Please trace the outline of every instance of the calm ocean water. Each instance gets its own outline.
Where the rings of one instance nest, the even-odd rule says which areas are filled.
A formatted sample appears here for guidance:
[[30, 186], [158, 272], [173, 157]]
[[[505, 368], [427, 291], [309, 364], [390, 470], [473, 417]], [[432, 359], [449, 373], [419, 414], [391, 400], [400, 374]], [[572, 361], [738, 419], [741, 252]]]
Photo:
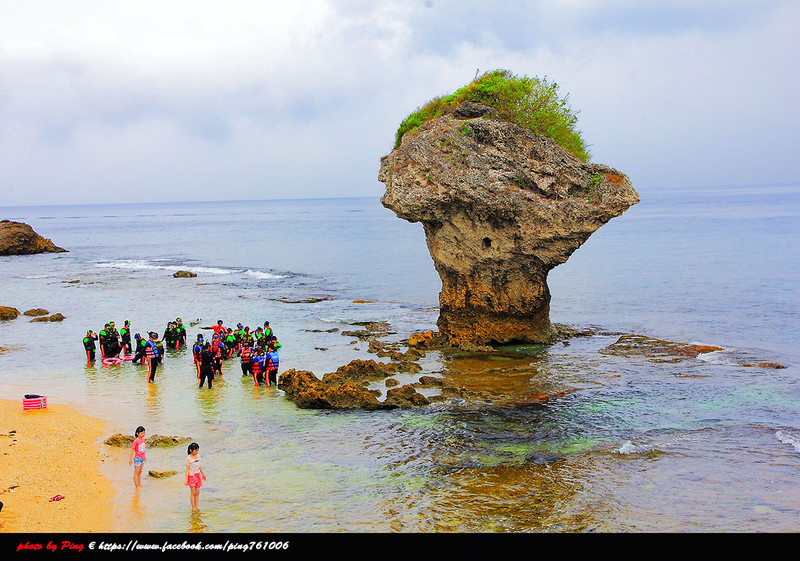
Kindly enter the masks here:
[[[598, 332], [547, 348], [517, 347], [493, 356], [449, 356], [433, 352], [420, 361], [424, 374], [447, 377], [474, 389], [501, 387], [508, 400], [482, 402], [454, 401], [408, 411], [340, 412], [299, 410], [275, 388], [255, 388], [232, 361], [211, 390], [196, 388], [190, 351], [170, 351], [154, 385], [147, 386], [143, 370], [131, 364], [87, 366], [81, 340], [85, 331], [130, 319], [134, 332], [162, 331], [167, 321], [260, 325], [269, 320], [281, 342], [281, 369], [312, 369], [319, 377], [356, 358], [375, 359], [364, 343], [340, 333], [365, 320], [390, 323], [389, 342], [436, 326], [439, 284], [420, 225], [401, 221], [374, 198], [246, 202], [0, 207], [0, 217], [25, 222], [70, 253], [0, 258], [1, 304], [23, 310], [40, 307], [66, 315], [62, 323], [31, 323], [25, 318], [0, 323], [0, 376], [0, 397], [16, 400], [31, 392], [109, 421], [109, 432], [131, 434], [140, 423], [152, 434], [188, 436], [199, 442], [208, 480], [200, 495], [200, 514], [192, 514], [182, 478], [144, 479], [145, 490], [134, 494], [126, 451], [104, 446], [104, 472], [119, 490], [114, 503], [116, 532], [340, 532], [797, 531], [800, 512], [800, 399], [800, 307], [800, 249], [800, 185], [641, 191], [642, 202], [599, 230], [563, 265], [550, 272], [551, 320]], [[622, 333], [721, 347], [725, 350], [678, 362], [616, 356], [601, 352]], [[183, 472], [185, 446], [149, 450], [146, 470]], [[529, 399], [536, 393], [561, 396], [539, 405]], [[760, 362], [781, 363], [783, 370], [743, 365]], [[197, 272], [197, 278], [172, 278], [177, 269]], [[413, 382], [417, 375], [400, 375], [400, 382]], [[201, 331], [188, 327], [189, 341]]]

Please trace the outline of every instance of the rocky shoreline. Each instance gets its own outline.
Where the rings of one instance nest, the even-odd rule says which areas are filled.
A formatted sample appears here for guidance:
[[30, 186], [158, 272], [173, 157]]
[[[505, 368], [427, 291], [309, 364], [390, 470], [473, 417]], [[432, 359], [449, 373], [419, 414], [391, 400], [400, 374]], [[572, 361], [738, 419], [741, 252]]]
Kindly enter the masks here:
[[[279, 376], [278, 386], [297, 407], [309, 409], [381, 411], [386, 410], [424, 407], [456, 400], [462, 402], [540, 404], [577, 390], [568, 386], [554, 386], [532, 379], [536, 372], [523, 355], [500, 351], [492, 346], [466, 346], [454, 343], [446, 336], [433, 330], [410, 335], [407, 339], [391, 342], [380, 341], [392, 331], [388, 323], [377, 322], [361, 322], [364, 330], [342, 331], [342, 335], [353, 337], [369, 343], [368, 352], [389, 361], [356, 359], [320, 377], [308, 370], [289, 369]], [[602, 333], [593, 329], [578, 330], [565, 325], [553, 324], [553, 333], [558, 335], [543, 348], [560, 343], [568, 346], [574, 338], [604, 335], [616, 336], [616, 341], [599, 350], [597, 354], [660, 363], [676, 363], [697, 358], [704, 354], [725, 351], [724, 347], [668, 341], [636, 334], [616, 333]], [[438, 352], [445, 362], [464, 361], [469, 364], [470, 374], [465, 377], [423, 373], [424, 368], [418, 363], [431, 352]], [[767, 361], [743, 362], [740, 366], [772, 369], [785, 368], [780, 363]], [[510, 394], [500, 381], [520, 376], [520, 384]], [[507, 369], [491, 362], [491, 358], [506, 359], [515, 364]], [[400, 385], [396, 375], [410, 375], [414, 381]]]
[[44, 253], [54, 253], [67, 252], [67, 250], [57, 246], [49, 239], [43, 237], [34, 231], [30, 225], [24, 223], [7, 220], [0, 220], [0, 256], [25, 255]]

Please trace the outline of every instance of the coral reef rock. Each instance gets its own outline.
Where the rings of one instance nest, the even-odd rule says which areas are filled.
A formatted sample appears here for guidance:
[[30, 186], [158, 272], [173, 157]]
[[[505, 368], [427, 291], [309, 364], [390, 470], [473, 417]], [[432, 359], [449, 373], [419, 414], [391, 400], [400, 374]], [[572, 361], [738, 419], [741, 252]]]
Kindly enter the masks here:
[[594, 231], [638, 202], [640, 198], [625, 175], [607, 166], [582, 162], [550, 139], [506, 122], [483, 117], [469, 118], [474, 112], [456, 113], [428, 121], [414, 133], [404, 135], [400, 146], [382, 159], [378, 178], [387, 188], [380, 202], [403, 219], [423, 225], [430, 254], [442, 281], [438, 326], [439, 332], [451, 343], [459, 347], [511, 342], [550, 343], [554, 334], [549, 318], [550, 294], [546, 278], [551, 269], [564, 262]]
[[6, 220], [0, 221], [0, 255], [22, 255], [55, 252], [67, 252], [67, 250], [56, 246], [50, 239], [44, 238], [35, 232], [30, 225], [23, 223]]

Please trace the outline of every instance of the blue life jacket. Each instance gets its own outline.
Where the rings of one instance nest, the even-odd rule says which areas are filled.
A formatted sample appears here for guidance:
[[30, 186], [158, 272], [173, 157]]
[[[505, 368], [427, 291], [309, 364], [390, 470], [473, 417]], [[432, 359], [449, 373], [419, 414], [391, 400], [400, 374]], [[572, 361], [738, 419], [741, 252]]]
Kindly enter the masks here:
[[270, 369], [274, 369], [277, 370], [279, 367], [279, 356], [277, 352], [278, 351], [272, 351], [268, 353], [268, 355], [272, 363], [272, 368]]

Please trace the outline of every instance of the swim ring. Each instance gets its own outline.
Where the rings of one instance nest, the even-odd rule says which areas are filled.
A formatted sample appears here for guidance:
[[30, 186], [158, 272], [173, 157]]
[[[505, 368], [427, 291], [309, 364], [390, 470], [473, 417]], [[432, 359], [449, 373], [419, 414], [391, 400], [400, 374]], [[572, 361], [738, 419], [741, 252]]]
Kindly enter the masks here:
[[110, 365], [114, 364], [119, 365], [122, 361], [122, 360], [116, 357], [110, 357], [103, 359], [102, 363], [105, 365]]

